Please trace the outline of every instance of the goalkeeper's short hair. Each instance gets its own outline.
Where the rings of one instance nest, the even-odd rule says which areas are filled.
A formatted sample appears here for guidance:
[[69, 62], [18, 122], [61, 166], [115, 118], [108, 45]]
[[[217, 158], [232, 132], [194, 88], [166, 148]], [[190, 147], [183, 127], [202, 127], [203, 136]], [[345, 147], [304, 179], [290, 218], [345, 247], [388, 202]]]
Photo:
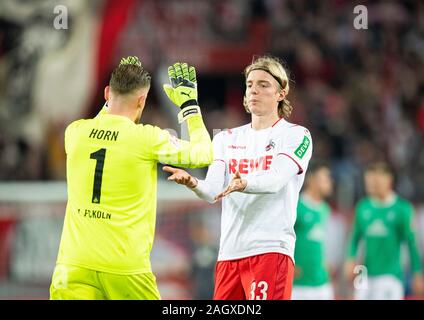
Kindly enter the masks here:
[[150, 87], [151, 81], [151, 75], [146, 71], [142, 65], [140, 60], [136, 56], [132, 56], [125, 58], [121, 59], [120, 64], [116, 67], [112, 73], [111, 78], [109, 84], [113, 92], [122, 95], [128, 94], [138, 89]]

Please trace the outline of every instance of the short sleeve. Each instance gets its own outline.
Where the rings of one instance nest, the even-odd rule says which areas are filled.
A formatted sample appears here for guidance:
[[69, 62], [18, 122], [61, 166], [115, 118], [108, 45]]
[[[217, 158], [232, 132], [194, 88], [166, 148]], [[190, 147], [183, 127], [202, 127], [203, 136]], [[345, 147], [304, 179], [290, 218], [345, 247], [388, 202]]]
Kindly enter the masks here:
[[284, 137], [281, 149], [279, 153], [287, 156], [295, 162], [299, 168], [298, 174], [304, 173], [307, 168], [310, 158], [311, 160], [313, 146], [312, 145], [312, 139], [309, 130], [301, 126], [293, 126], [287, 130], [286, 136]]

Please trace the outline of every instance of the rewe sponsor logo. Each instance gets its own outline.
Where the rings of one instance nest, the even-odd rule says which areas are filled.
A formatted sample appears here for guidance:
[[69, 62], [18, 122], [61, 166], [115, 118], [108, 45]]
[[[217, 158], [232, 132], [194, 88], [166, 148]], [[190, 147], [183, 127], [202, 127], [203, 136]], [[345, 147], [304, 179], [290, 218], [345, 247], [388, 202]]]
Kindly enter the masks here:
[[237, 170], [242, 174], [247, 174], [255, 171], [262, 170], [269, 170], [272, 162], [273, 157], [272, 155], [268, 155], [255, 159], [230, 159], [229, 162], [229, 172], [230, 174], [234, 174]]

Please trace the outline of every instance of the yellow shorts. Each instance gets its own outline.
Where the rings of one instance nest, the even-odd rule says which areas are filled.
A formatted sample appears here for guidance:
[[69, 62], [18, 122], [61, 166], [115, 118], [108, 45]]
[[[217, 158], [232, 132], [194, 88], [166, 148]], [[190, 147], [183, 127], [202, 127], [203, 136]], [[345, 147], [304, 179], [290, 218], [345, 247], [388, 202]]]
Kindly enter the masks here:
[[156, 278], [152, 273], [146, 273], [131, 275], [123, 275], [101, 272], [93, 270], [69, 265], [57, 264], [54, 271], [50, 288], [50, 300], [109, 300], [160, 300], [160, 295], [157, 287]]

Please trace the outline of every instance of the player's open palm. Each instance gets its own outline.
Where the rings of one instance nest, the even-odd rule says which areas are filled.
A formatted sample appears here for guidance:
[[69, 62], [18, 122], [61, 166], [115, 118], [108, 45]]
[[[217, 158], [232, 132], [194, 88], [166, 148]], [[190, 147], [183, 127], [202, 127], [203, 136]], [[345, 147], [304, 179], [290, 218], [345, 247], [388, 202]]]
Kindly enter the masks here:
[[226, 189], [215, 197], [215, 200], [219, 200], [229, 194], [233, 192], [241, 192], [245, 189], [247, 185], [247, 181], [241, 178], [239, 171], [236, 171], [236, 172]]
[[169, 166], [165, 166], [164, 165], [163, 170], [164, 171], [172, 174], [167, 179], [167, 180], [176, 182], [176, 183], [184, 185], [190, 188], [195, 188], [197, 185], [197, 180], [184, 170], [178, 168], [174, 168]]

